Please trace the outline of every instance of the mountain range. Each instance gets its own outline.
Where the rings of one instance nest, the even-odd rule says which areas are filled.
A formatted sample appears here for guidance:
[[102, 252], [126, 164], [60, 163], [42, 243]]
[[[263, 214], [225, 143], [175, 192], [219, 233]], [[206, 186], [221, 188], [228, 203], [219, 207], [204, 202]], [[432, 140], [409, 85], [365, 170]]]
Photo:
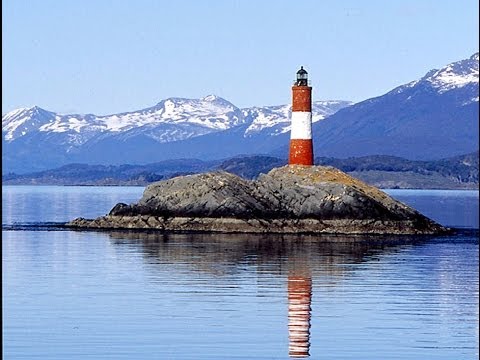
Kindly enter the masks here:
[[477, 53], [467, 59], [450, 64], [439, 70], [432, 70], [420, 79], [398, 87], [384, 95], [358, 103], [331, 116], [327, 122], [315, 124], [313, 130], [313, 137], [315, 141], [315, 153], [322, 156], [341, 157], [373, 155], [377, 154], [398, 156], [416, 160], [430, 160], [460, 155], [478, 150], [479, 144], [479, 54]]
[[[290, 109], [289, 105], [258, 107], [240, 109], [224, 99], [212, 94], [201, 99], [170, 98], [162, 101], [152, 107], [132, 112], [104, 116], [73, 114], [63, 115], [45, 110], [37, 106], [30, 108], [18, 109], [8, 113], [2, 117], [2, 153], [3, 173], [10, 171], [21, 173], [37, 170], [47, 169], [74, 162], [96, 164], [146, 163], [176, 157], [175, 146], [181, 146], [187, 140], [201, 137], [207, 134], [225, 134], [226, 139], [230, 131], [246, 139], [274, 137], [279, 134], [288, 133], [290, 129], [289, 113]], [[322, 120], [339, 109], [352, 104], [347, 101], [314, 101], [312, 115], [314, 122]], [[191, 157], [202, 156], [192, 146]], [[164, 152], [160, 149], [175, 144], [171, 151]], [[218, 157], [225, 155], [219, 153]]]
[[[60, 114], [45, 110], [37, 106], [14, 110], [2, 116], [2, 173], [24, 173], [49, 169], [72, 163], [115, 165], [126, 164], [146, 164], [170, 159], [193, 158], [205, 160], [223, 159], [237, 155], [266, 154], [282, 158], [288, 154], [290, 105], [256, 107], [241, 109], [221, 97], [210, 95], [200, 99], [168, 98], [151, 107], [132, 112], [101, 116], [90, 114]], [[464, 154], [478, 150], [479, 89], [478, 85], [479, 53], [467, 59], [452, 63], [438, 70], [429, 71], [423, 78], [398, 87], [383, 95], [354, 104], [348, 101], [314, 101], [312, 110], [314, 149], [317, 156], [344, 158], [354, 156], [377, 155], [393, 155], [415, 160], [432, 160]]]

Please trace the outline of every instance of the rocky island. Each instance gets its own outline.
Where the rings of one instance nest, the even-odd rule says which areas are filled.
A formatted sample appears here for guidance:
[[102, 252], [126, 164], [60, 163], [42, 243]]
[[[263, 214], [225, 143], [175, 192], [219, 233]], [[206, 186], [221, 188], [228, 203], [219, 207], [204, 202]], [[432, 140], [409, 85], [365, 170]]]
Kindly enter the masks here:
[[250, 233], [317, 233], [340, 234], [438, 234], [448, 230], [410, 207], [394, 199], [382, 191], [348, 175], [334, 167], [290, 165], [274, 169], [253, 181], [246, 180], [230, 173], [221, 171], [177, 177], [149, 184], [138, 203], [128, 205], [123, 203], [116, 204], [109, 214], [95, 219], [78, 218], [66, 224], [66, 227], [92, 229], [151, 229], [167, 231], [233, 232]]

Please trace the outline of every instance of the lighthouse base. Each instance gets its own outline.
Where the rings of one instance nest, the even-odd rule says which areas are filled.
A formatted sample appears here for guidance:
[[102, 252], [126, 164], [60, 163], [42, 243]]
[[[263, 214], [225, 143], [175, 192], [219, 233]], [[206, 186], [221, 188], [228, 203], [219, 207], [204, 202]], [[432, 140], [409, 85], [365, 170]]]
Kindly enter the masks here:
[[289, 165], [301, 165], [312, 166], [314, 165], [313, 152], [313, 143], [311, 139], [291, 139], [290, 142], [289, 161]]

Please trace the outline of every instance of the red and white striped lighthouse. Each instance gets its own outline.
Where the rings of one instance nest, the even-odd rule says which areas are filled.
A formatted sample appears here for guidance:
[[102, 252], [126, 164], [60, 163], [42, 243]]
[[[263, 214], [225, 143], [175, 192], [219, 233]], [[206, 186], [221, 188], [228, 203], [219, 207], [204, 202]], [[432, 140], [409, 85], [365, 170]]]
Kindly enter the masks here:
[[303, 165], [310, 166], [314, 165], [312, 134], [311, 96], [312, 87], [308, 86], [308, 73], [302, 67], [297, 73], [297, 78], [292, 88], [292, 102], [291, 125], [291, 136], [289, 154], [289, 165]]

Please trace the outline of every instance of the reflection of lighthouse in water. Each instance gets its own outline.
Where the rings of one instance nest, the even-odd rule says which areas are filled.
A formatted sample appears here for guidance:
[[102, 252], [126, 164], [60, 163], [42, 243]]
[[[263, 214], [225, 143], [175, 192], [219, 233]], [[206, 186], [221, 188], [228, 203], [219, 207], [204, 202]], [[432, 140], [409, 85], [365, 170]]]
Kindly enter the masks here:
[[288, 320], [289, 342], [289, 357], [309, 357], [310, 337], [311, 298], [312, 292], [312, 281], [310, 276], [294, 276], [292, 275], [288, 277]]

